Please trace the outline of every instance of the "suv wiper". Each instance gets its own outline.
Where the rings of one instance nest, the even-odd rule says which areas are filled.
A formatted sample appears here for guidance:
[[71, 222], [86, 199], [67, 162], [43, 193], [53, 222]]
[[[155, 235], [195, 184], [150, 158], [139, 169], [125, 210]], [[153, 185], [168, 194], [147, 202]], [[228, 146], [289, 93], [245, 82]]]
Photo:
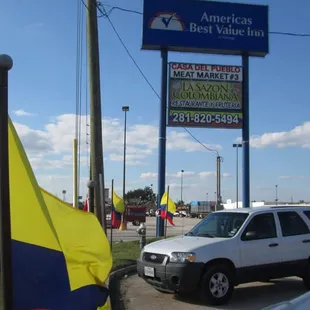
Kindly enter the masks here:
[[205, 233], [199, 233], [197, 234], [196, 235], [196, 236], [200, 236], [205, 237], [214, 238], [215, 236], [211, 234]]
[[196, 235], [192, 232], [189, 232], [184, 235], [186, 236], [194, 236]]

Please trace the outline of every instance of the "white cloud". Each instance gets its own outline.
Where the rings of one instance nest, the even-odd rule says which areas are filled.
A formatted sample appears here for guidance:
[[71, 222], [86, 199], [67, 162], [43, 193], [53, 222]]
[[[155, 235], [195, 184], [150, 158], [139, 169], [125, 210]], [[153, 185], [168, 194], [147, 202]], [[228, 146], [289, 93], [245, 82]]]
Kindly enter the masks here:
[[[158, 174], [159, 173], [151, 172], [145, 172], [147, 173], [142, 173], [140, 176], [141, 179], [150, 179], [157, 178]], [[182, 174], [182, 173], [180, 170], [179, 172], [172, 174], [174, 173], [166, 173], [166, 177], [169, 178], [181, 178]], [[189, 171], [184, 171], [183, 174], [183, 178], [188, 178], [195, 177], [195, 172]]]
[[[205, 151], [205, 148], [201, 145], [193, 140], [188, 133], [186, 133], [173, 131], [171, 132], [170, 132], [167, 138], [167, 144], [166, 146], [167, 150], [172, 150], [174, 151], [179, 150], [183, 150], [187, 152]], [[219, 145], [214, 145], [203, 143], [205, 146], [213, 150], [217, 150], [218, 151], [222, 149], [223, 148]]]
[[303, 179], [306, 177], [304, 176], [280, 176], [279, 179], [282, 180], [290, 180]]
[[158, 173], [157, 175], [157, 173], [147, 172], [146, 173], [142, 173], [140, 176], [141, 179], [152, 179], [157, 178]]
[[[71, 202], [72, 202], [73, 193], [72, 178], [72, 174], [63, 175], [59, 174], [49, 175], [43, 175], [40, 174], [36, 175], [37, 180], [40, 186], [55, 195], [62, 199], [63, 198], [62, 194], [62, 190], [66, 190], [66, 201]], [[84, 197], [85, 199], [87, 192], [88, 188], [87, 187], [88, 178], [81, 178], [80, 181], [80, 190], [79, 195]]]
[[[70, 169], [71, 171], [73, 168], [73, 162], [72, 155], [65, 155], [57, 159], [51, 159], [46, 157], [40, 156], [29, 157], [29, 160], [31, 164], [33, 170], [39, 170], [37, 169], [46, 170], [62, 169], [66, 170]], [[81, 156], [79, 161], [80, 163], [80, 167], [86, 167], [88, 164], [89, 158], [85, 156]]]
[[[205, 172], [200, 172], [199, 175], [201, 179], [206, 179], [212, 177], [216, 177], [216, 175], [217, 175], [215, 171], [203, 171]], [[220, 175], [224, 178], [231, 178], [232, 176], [231, 174], [227, 173], [223, 173]]]
[[[72, 145], [75, 134], [75, 122], [76, 116], [73, 114], [64, 114], [54, 118], [50, 123], [46, 124], [43, 130], [35, 130], [26, 125], [14, 122], [14, 124], [18, 133], [29, 156], [34, 157], [50, 156], [72, 154]], [[128, 165], [138, 165], [145, 164], [148, 157], [154, 153], [158, 146], [158, 128], [153, 125], [136, 125], [128, 126], [127, 135], [127, 144], [126, 161]], [[103, 119], [102, 125], [103, 145], [104, 153], [112, 161], [123, 161], [123, 128], [119, 119]], [[179, 133], [173, 130], [167, 134], [167, 150], [182, 150], [186, 152], [205, 151], [203, 147], [192, 139], [187, 133]], [[81, 154], [85, 156], [88, 146], [86, 143], [90, 139], [86, 134], [86, 130], [89, 117], [81, 116]], [[220, 149], [219, 145], [209, 147]], [[60, 164], [55, 161], [57, 167]], [[184, 176], [189, 173], [185, 171]]]
[[[146, 156], [142, 154], [126, 154], [126, 165], [136, 166], [137, 165], [143, 165], [143, 161], [141, 160], [145, 159]], [[109, 159], [112, 161], [119, 161], [123, 162], [124, 156], [119, 154], [115, 154], [113, 153], [109, 155]]]
[[171, 174], [167, 173], [166, 176], [170, 178], [181, 178], [182, 174], [183, 174], [183, 178], [190, 178], [195, 176], [195, 172], [189, 171], [185, 171], [182, 173], [181, 171], [178, 172], [174, 174]]
[[[200, 185], [201, 184], [183, 184], [182, 188], [194, 188]], [[181, 188], [181, 184], [177, 183], [173, 183], [169, 184], [166, 184], [170, 186], [168, 187], [173, 189], [176, 188]]]
[[13, 113], [17, 116], [34, 116], [38, 115], [36, 113], [32, 113], [24, 111], [25, 110], [19, 109], [21, 110], [14, 110]]
[[199, 174], [200, 178], [205, 179], [205, 178], [214, 177], [216, 176], [216, 172], [204, 171], [205, 172], [200, 172]]
[[[289, 131], [286, 131], [269, 133], [265, 133], [260, 136], [251, 136], [250, 143], [251, 147], [256, 148], [264, 148], [270, 146], [274, 146], [278, 148], [295, 147], [310, 148], [310, 122], [306, 122], [302, 125], [298, 126]], [[241, 138], [236, 139], [240, 142]]]

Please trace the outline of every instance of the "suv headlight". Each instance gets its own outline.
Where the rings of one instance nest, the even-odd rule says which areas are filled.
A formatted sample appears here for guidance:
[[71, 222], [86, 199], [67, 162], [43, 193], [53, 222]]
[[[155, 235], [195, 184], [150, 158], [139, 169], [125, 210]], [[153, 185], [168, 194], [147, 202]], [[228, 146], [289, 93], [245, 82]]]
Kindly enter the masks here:
[[170, 256], [170, 262], [174, 263], [178, 263], [193, 262], [195, 261], [195, 253], [187, 252], [173, 252]]

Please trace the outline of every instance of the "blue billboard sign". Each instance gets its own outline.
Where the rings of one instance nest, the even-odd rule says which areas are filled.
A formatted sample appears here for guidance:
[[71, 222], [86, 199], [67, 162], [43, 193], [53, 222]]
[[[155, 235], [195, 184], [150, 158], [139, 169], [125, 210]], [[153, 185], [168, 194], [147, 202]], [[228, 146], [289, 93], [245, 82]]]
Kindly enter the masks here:
[[220, 2], [197, 0], [144, 0], [143, 19], [143, 38], [142, 49], [149, 50], [159, 50], [165, 47], [170, 51], [201, 53], [238, 55], [246, 53], [250, 56], [265, 57], [269, 51], [269, 45], [268, 6], [247, 4]]

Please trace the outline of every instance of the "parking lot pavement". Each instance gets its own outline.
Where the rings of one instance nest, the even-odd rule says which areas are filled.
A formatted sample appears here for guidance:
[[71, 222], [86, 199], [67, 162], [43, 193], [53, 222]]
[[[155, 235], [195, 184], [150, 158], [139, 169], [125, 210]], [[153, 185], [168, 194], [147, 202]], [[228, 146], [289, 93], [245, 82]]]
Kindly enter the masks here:
[[298, 297], [306, 292], [301, 280], [297, 278], [289, 278], [280, 280], [272, 281], [268, 283], [255, 283], [243, 285], [236, 288], [230, 303], [224, 306], [210, 307], [204, 305], [198, 302], [198, 298], [194, 297], [186, 299], [180, 299], [177, 295], [160, 293], [146, 283], [136, 275], [134, 275], [121, 280], [121, 291], [124, 304], [126, 310], [143, 310], [148, 309], [157, 310], [168, 310], [172, 309], [185, 310], [200, 309], [209, 310], [214, 309], [237, 310], [259, 310], [270, 305]]
[[[199, 219], [183, 218], [174, 218], [175, 226], [171, 226], [168, 222], [167, 229], [167, 236], [173, 236], [180, 235], [187, 232], [195, 225], [200, 221]], [[127, 226], [127, 230], [121, 231], [117, 229], [113, 229], [113, 233], [112, 237], [113, 241], [127, 241], [140, 240], [136, 230], [139, 227], [131, 225], [133, 224], [128, 222]], [[151, 238], [156, 236], [156, 217], [146, 217], [147, 238]], [[110, 229], [108, 229], [107, 232], [110, 241]]]

